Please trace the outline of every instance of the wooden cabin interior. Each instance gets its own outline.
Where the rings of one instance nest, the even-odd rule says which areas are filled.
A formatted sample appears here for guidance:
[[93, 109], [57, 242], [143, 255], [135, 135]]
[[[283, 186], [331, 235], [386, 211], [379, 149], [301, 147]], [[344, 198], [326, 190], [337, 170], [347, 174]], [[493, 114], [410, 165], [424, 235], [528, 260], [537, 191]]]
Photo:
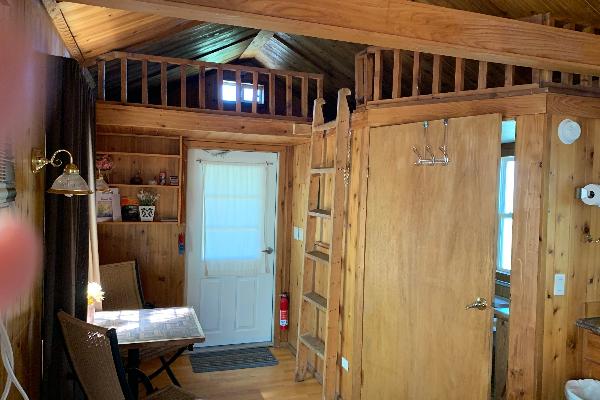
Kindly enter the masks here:
[[392, 0], [220, 1], [205, 0], [0, 0], [0, 316], [1, 382], [8, 382], [0, 399], [180, 399], [233, 400], [600, 399], [600, 197], [600, 160], [594, 149], [600, 146], [600, 4], [593, 0]]

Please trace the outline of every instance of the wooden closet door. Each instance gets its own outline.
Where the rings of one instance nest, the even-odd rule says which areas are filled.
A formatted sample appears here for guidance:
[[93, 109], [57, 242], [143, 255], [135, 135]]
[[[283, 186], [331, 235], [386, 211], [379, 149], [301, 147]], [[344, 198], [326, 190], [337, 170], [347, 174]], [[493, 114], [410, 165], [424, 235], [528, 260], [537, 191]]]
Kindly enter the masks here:
[[[370, 129], [363, 324], [364, 333], [362, 400], [488, 399], [490, 390], [494, 275], [496, 262], [497, 227], [498, 175], [500, 151], [501, 115], [480, 116], [450, 119], [448, 129], [448, 149], [451, 162], [448, 166], [415, 166], [412, 146], [417, 145], [423, 154], [423, 124], [419, 123]], [[429, 130], [429, 140], [437, 155], [443, 140], [443, 121], [432, 121]], [[488, 300], [488, 309], [464, 309], [479, 296]]]

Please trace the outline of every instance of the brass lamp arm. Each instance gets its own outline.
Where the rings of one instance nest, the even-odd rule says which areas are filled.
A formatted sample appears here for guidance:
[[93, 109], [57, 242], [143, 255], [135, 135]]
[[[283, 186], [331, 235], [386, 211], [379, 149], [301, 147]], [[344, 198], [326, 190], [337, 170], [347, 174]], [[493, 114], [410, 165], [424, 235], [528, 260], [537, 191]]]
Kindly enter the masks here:
[[55, 151], [52, 156], [48, 162], [50, 164], [55, 167], [60, 167], [62, 164], [62, 160], [56, 157], [59, 153], [64, 152], [68, 154], [69, 156], [69, 164], [73, 164], [73, 158], [72, 154], [68, 151], [64, 149], [60, 149], [56, 151]]
[[73, 159], [72, 154], [68, 151], [64, 149], [60, 149], [54, 152], [52, 156], [49, 160], [45, 158], [43, 152], [39, 149], [32, 149], [31, 160], [31, 169], [33, 173], [37, 173], [41, 171], [45, 166], [49, 164], [55, 167], [59, 167], [64, 163], [58, 158], [58, 154], [62, 152], [67, 153], [69, 157], [69, 163], [66, 167], [73, 165]]

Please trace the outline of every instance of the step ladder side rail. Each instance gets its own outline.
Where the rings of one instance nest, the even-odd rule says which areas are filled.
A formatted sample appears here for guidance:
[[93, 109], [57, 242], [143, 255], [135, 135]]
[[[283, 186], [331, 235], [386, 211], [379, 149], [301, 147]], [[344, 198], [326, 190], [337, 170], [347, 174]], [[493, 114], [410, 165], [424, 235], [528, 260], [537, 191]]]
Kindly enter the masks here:
[[337, 124], [336, 129], [334, 157], [336, 169], [332, 188], [333, 192], [331, 209], [332, 219], [332, 224], [330, 244], [330, 266], [327, 298], [328, 302], [326, 321], [327, 321], [325, 347], [323, 382], [323, 400], [332, 400], [336, 397], [337, 385], [337, 378], [338, 350], [340, 338], [340, 309], [343, 251], [343, 240], [345, 215], [344, 211], [346, 195], [345, 173], [348, 167], [345, 152], [347, 148], [349, 137], [350, 114], [347, 99], [351, 92], [347, 89], [340, 89], [338, 96]]
[[[308, 330], [314, 334], [317, 328], [317, 321], [309, 325], [310, 306], [306, 301], [302, 300], [300, 302], [296, 352], [297, 350], [295, 380], [298, 381], [303, 381], [306, 377], [308, 370], [309, 349], [301, 340], [302, 335], [306, 334]], [[314, 290], [315, 282], [315, 270], [317, 262], [304, 256], [301, 269], [301, 281], [300, 294], [303, 296], [305, 292]], [[309, 149], [309, 158], [308, 163], [311, 168], [315, 160], [318, 164], [321, 161], [322, 147], [326, 144], [320, 134], [313, 132]], [[317, 205], [318, 201], [320, 183], [319, 178], [307, 173], [307, 204], [309, 207]], [[311, 251], [315, 247], [316, 224], [316, 220], [307, 216], [306, 219], [304, 238], [304, 253]], [[314, 101], [313, 120], [313, 124], [323, 122], [322, 107], [324, 103], [324, 99], [317, 99]]]

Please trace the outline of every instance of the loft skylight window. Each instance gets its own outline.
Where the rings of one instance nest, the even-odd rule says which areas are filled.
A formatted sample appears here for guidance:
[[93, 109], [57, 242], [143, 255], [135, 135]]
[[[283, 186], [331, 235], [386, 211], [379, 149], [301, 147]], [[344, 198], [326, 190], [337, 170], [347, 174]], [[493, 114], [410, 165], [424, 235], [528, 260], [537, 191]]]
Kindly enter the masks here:
[[[223, 81], [223, 85], [222, 90], [223, 101], [228, 102], [236, 102], [238, 93], [237, 94], [236, 82], [232, 81]], [[254, 91], [252, 83], [241, 83], [241, 101], [245, 103], [252, 103]], [[257, 104], [264, 104], [264, 85], [258, 85], [257, 92]]]

